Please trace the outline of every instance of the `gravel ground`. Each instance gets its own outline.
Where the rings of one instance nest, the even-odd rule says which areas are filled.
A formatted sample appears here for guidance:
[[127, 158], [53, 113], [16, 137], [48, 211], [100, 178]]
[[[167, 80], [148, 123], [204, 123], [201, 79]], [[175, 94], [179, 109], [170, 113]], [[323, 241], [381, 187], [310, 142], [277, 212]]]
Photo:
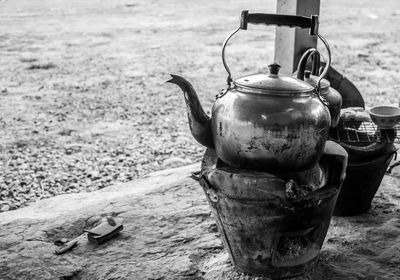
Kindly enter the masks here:
[[[0, 125], [2, 133], [0, 140], [0, 211], [15, 209], [44, 198], [64, 193], [96, 190], [120, 182], [125, 182], [141, 176], [151, 171], [180, 166], [200, 160], [204, 149], [193, 140], [188, 129], [182, 93], [175, 86], [163, 83], [168, 79], [168, 73], [181, 74], [194, 83], [206, 110], [210, 108], [215, 94], [224, 87], [225, 75], [220, 59], [220, 50], [223, 39], [238, 23], [239, 10], [248, 8], [253, 11], [275, 12], [275, 0], [233, 1], [201, 1], [201, 5], [194, 5], [182, 0], [148, 1], [126, 0], [109, 1], [91, 0], [84, 1], [70, 0], [41, 1], [3, 0], [0, 4]], [[385, 1], [385, 6], [374, 0], [361, 1], [329, 0], [323, 2], [321, 9], [321, 31], [331, 43], [333, 55], [333, 65], [353, 81], [362, 92], [368, 106], [385, 103], [398, 104], [399, 72], [400, 4], [395, 0]], [[273, 59], [274, 28], [256, 27], [250, 32], [244, 32], [232, 41], [228, 54], [235, 76], [263, 71]]]

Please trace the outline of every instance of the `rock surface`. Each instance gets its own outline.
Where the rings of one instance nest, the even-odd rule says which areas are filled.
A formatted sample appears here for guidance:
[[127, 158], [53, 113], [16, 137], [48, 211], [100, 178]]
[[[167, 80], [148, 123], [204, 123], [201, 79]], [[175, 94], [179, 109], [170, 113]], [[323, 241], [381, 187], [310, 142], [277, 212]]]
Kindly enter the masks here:
[[[221, 242], [203, 192], [197, 182], [189, 178], [190, 172], [199, 170], [199, 164], [153, 173], [140, 180], [106, 188], [95, 192], [62, 195], [44, 200], [28, 207], [8, 212], [0, 213], [0, 279], [238, 279], [263, 279], [248, 276], [236, 271], [231, 264]], [[369, 213], [349, 218], [333, 218], [321, 252], [321, 256], [312, 276], [304, 276], [298, 279], [396, 279], [400, 274], [400, 197], [398, 193], [399, 179], [386, 175]], [[124, 223], [124, 228], [118, 237], [102, 245], [95, 245], [88, 242], [83, 229], [93, 227], [108, 215]], [[54, 255], [54, 240], [78, 238], [78, 246], [63, 255]]]

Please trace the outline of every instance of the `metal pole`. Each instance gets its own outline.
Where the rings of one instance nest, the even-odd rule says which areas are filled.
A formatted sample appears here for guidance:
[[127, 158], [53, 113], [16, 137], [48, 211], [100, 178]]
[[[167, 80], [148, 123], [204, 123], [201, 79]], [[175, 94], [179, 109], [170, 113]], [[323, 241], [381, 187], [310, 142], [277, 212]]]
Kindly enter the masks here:
[[[309, 30], [301, 29], [295, 29], [284, 27], [277, 27], [276, 31], [275, 48], [275, 62], [279, 63], [282, 67], [282, 72], [289, 74], [296, 70], [298, 62], [303, 52], [308, 48], [317, 46], [317, 36], [309, 36]], [[277, 14], [287, 14], [308, 16], [313, 15], [319, 15], [320, 7], [320, 0], [277, 0]]]

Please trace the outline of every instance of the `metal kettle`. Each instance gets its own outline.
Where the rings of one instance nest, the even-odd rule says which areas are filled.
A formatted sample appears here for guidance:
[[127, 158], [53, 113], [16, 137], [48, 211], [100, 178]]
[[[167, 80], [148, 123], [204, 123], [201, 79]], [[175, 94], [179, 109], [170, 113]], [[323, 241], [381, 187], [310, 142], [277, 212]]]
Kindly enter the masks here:
[[[327, 65], [323, 69], [323, 73], [319, 75], [320, 69], [320, 55], [319, 51], [314, 48], [310, 48], [303, 54], [299, 62], [297, 70], [297, 79], [303, 80], [309, 84], [315, 86], [319, 88], [319, 92], [323, 102], [328, 106], [331, 117], [331, 127], [336, 127], [340, 120], [340, 115], [342, 104], [342, 98], [341, 94], [332, 87], [330, 87], [330, 83], [326, 78], [318, 79], [321, 77], [325, 77], [324, 73], [329, 69], [330, 63], [330, 54], [328, 54], [328, 60]], [[309, 58], [312, 58], [312, 66], [311, 71], [305, 70], [307, 62]], [[329, 53], [329, 47], [328, 50]]]
[[269, 73], [253, 74], [233, 80], [225, 59], [225, 49], [230, 38], [240, 30], [246, 30], [248, 24], [259, 24], [309, 28], [311, 35], [317, 35], [326, 43], [321, 36], [317, 34], [318, 26], [318, 16], [309, 17], [269, 14], [252, 14], [242, 10], [240, 26], [227, 37], [222, 47], [222, 61], [228, 73], [227, 88], [219, 93], [213, 106], [211, 118], [207, 116], [201, 106], [197, 95], [192, 85], [182, 77], [175, 75], [168, 82], [176, 84], [181, 88], [184, 93], [190, 128], [193, 135], [199, 143], [209, 148], [213, 148], [220, 159], [231, 166], [256, 170], [285, 172], [286, 171], [294, 172], [308, 169], [314, 166], [320, 159], [327, 139], [331, 120], [329, 111], [319, 93], [319, 88], [294, 77], [279, 74], [280, 66], [276, 63], [269, 65]]

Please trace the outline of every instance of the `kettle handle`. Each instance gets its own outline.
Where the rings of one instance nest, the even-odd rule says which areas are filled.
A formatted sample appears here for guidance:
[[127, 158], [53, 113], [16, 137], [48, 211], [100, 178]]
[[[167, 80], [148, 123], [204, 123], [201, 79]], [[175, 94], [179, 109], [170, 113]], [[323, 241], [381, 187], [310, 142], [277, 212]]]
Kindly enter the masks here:
[[312, 71], [312, 75], [319, 76], [316, 85], [314, 91], [322, 103], [327, 106], [329, 105], [327, 101], [320, 94], [321, 81], [326, 75], [330, 67], [331, 63], [331, 53], [329, 45], [325, 39], [320, 35], [318, 33], [318, 36], [324, 44], [327, 50], [328, 55], [326, 64], [321, 74], [319, 75], [320, 54], [319, 51], [314, 48], [310, 48], [304, 53], [300, 59], [297, 70], [297, 78], [304, 81], [304, 73], [308, 58], [311, 57], [313, 58]]
[[302, 16], [275, 14], [252, 13], [250, 14], [248, 10], [244, 10], [241, 12], [240, 29], [247, 30], [247, 26], [250, 22], [250, 24], [260, 24], [282, 26], [304, 28], [310, 28], [310, 35], [317, 35], [319, 26], [318, 15], [311, 15], [310, 17]]
[[314, 48], [310, 48], [303, 54], [299, 61], [297, 69], [297, 74], [296, 78], [304, 81], [305, 75], [305, 69], [307, 65], [308, 59], [310, 58], [312, 59], [312, 63], [311, 74], [315, 76], [319, 76], [320, 58], [320, 54], [318, 50]]
[[230, 70], [226, 62], [225, 55], [225, 49], [229, 41], [240, 29], [247, 30], [247, 24], [259, 24], [272, 25], [292, 27], [303, 28], [310, 28], [310, 35], [318, 35], [318, 29], [319, 23], [317, 14], [310, 17], [276, 14], [270, 14], [254, 13], [250, 14], [246, 9], [241, 12], [240, 26], [227, 36], [223, 44], [222, 53], [222, 58], [223, 64], [225, 68], [228, 73], [227, 84], [230, 89], [232, 82], [232, 75]]
[[[319, 76], [315, 90], [318, 92], [318, 96], [320, 96], [319, 94], [320, 88], [320, 84], [322, 80], [326, 75], [331, 65], [331, 52], [330, 47], [328, 43], [325, 38], [318, 34], [318, 37], [323, 43], [324, 44], [328, 54], [326, 64], [322, 72]], [[318, 72], [318, 69], [317, 70]]]

